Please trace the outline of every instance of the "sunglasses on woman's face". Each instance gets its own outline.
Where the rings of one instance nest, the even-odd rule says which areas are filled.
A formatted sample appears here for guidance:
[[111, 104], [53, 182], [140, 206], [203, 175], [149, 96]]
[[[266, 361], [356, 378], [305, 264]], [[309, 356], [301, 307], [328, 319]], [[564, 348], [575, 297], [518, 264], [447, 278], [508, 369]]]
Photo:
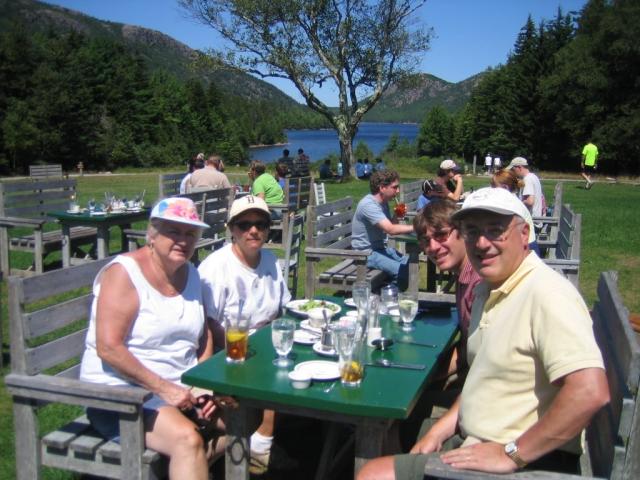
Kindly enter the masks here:
[[268, 221], [262, 220], [255, 221], [238, 221], [233, 224], [243, 232], [249, 231], [252, 227], [256, 227], [259, 231], [264, 231], [268, 229], [270, 225]]

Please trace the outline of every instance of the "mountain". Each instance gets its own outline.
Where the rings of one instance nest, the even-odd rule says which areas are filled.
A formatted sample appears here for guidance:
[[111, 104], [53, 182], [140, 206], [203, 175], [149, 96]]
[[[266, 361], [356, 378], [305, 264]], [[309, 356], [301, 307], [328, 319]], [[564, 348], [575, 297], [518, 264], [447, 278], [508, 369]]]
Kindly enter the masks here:
[[422, 122], [426, 113], [433, 107], [437, 105], [443, 106], [447, 111], [454, 112], [462, 108], [469, 98], [473, 89], [483, 77], [484, 73], [477, 74], [457, 83], [448, 82], [432, 75], [423, 73], [415, 75], [400, 85], [396, 84], [391, 85], [378, 102], [365, 117], [366, 121], [407, 122]]
[[250, 75], [228, 69], [197, 66], [205, 64], [203, 54], [159, 31], [136, 26], [101, 20], [73, 10], [32, 0], [0, 0], [0, 33], [19, 23], [24, 24], [29, 31], [67, 31], [71, 29], [90, 37], [99, 37], [123, 42], [131, 51], [139, 54], [151, 68], [167, 70], [182, 79], [198, 77], [208, 81], [215, 81], [219, 89], [225, 93], [251, 99], [256, 98], [273, 102], [281, 108], [306, 108], [270, 84]]

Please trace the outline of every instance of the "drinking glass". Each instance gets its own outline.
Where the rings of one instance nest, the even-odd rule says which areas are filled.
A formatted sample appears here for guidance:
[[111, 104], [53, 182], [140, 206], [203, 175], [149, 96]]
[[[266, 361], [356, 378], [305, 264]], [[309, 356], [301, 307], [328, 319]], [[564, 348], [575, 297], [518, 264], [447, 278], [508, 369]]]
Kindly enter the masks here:
[[398, 290], [396, 286], [392, 284], [390, 284], [382, 288], [381, 293], [381, 300], [387, 313], [389, 313], [393, 307], [397, 306], [398, 300]]
[[271, 325], [272, 333], [272, 339], [273, 345], [279, 357], [273, 361], [273, 364], [279, 367], [288, 367], [293, 364], [293, 361], [287, 357], [292, 348], [295, 329], [296, 325], [294, 320], [287, 318], [280, 318], [273, 321]]
[[402, 322], [402, 331], [408, 332], [413, 330], [412, 323], [417, 313], [418, 305], [417, 295], [412, 293], [401, 293], [399, 296], [399, 309]]
[[382, 329], [379, 322], [379, 311], [380, 297], [377, 295], [371, 295], [369, 298], [369, 305], [367, 327], [367, 345], [373, 346], [372, 341], [382, 336]]
[[238, 310], [234, 309], [225, 310], [224, 316], [225, 324], [226, 358], [227, 363], [243, 363], [246, 358], [248, 347], [249, 316]]
[[96, 203], [95, 198], [91, 198], [88, 202], [88, 208], [90, 212], [94, 212], [96, 207]]
[[397, 204], [394, 209], [395, 216], [399, 219], [403, 219], [406, 215], [407, 211], [407, 205], [404, 203], [397, 203]]
[[352, 293], [353, 299], [355, 304], [358, 309], [367, 309], [367, 305], [369, 297], [371, 293], [371, 286], [370, 282], [366, 281], [356, 281], [353, 286]]
[[342, 324], [334, 330], [334, 341], [336, 350], [339, 356], [339, 367], [342, 385], [349, 387], [356, 387], [360, 385], [363, 377], [363, 364], [362, 360], [363, 352], [363, 341], [357, 337], [357, 327], [354, 321], [346, 324]]

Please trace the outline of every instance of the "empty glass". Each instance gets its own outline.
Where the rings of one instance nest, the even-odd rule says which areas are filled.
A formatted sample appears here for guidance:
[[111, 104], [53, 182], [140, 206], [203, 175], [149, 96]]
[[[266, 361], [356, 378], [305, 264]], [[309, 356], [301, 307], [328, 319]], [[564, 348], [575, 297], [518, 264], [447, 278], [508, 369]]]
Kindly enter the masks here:
[[394, 285], [390, 284], [382, 288], [381, 293], [381, 301], [387, 314], [390, 312], [392, 308], [396, 306], [398, 302], [398, 288]]
[[401, 320], [402, 320], [402, 331], [408, 332], [413, 330], [412, 323], [417, 313], [418, 305], [417, 295], [412, 293], [401, 293], [399, 296], [399, 302], [398, 302]]
[[382, 329], [379, 322], [379, 311], [380, 297], [377, 295], [371, 295], [369, 298], [369, 305], [367, 327], [367, 345], [373, 346], [372, 341], [382, 336]]
[[293, 364], [293, 361], [287, 357], [292, 348], [295, 329], [296, 325], [294, 320], [287, 318], [280, 318], [273, 321], [271, 325], [272, 333], [272, 339], [273, 345], [279, 357], [273, 361], [273, 364], [279, 367], [288, 367]]
[[349, 387], [355, 387], [359, 386], [362, 380], [364, 368], [362, 358], [364, 352], [362, 339], [358, 339], [356, 321], [349, 323], [343, 323], [334, 330], [334, 338], [335, 348], [339, 356], [339, 367], [342, 385]]
[[354, 283], [352, 291], [353, 299], [355, 304], [358, 309], [366, 309], [369, 297], [371, 293], [371, 286], [370, 282], [366, 281], [358, 281]]

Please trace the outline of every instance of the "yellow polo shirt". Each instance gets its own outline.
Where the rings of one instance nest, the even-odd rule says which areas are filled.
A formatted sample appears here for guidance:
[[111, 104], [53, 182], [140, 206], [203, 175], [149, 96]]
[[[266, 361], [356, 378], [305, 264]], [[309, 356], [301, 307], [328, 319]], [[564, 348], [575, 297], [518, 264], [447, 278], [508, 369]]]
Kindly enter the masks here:
[[[517, 270], [497, 290], [490, 290], [485, 282], [476, 287], [468, 343], [468, 361], [471, 366], [462, 391], [459, 422], [463, 434], [481, 440], [494, 441], [505, 444], [516, 439], [536, 422], [548, 409], [560, 389], [551, 383], [577, 370], [594, 367], [604, 369], [601, 353], [593, 335], [592, 322], [587, 308], [578, 292], [569, 281], [543, 263], [533, 252], [525, 259]], [[580, 454], [578, 437], [562, 448]]]

